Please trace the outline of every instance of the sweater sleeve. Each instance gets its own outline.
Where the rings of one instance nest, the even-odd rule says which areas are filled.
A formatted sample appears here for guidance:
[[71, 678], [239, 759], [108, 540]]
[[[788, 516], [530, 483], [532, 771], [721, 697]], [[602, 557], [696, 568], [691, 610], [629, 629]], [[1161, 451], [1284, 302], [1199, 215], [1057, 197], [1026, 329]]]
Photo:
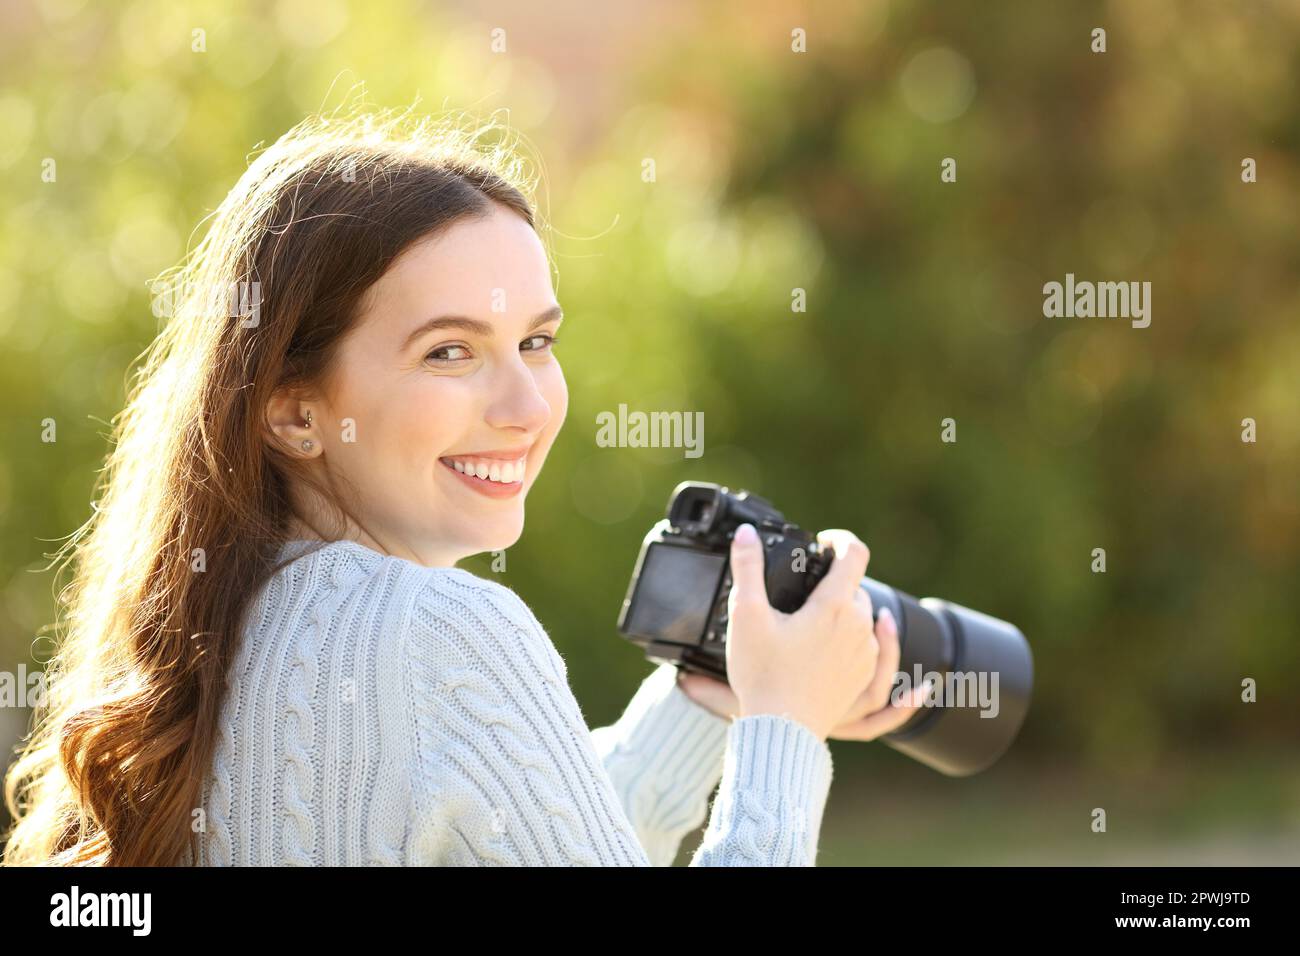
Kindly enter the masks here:
[[730, 722], [694, 702], [676, 683], [677, 669], [670, 664], [662, 664], [646, 677], [616, 723], [590, 731], [594, 745], [640, 841], [654, 866], [666, 866], [672, 863], [686, 834], [698, 828], [707, 817], [710, 796], [722, 776], [724, 754]]
[[[415, 744], [409, 862], [418, 865], [647, 865], [670, 862], [709, 776], [664, 747], [663, 730], [672, 726], [673, 695], [650, 678], [612, 733], [591, 732], [569, 687], [564, 665], [548, 636], [522, 600], [512, 590], [455, 568], [429, 574], [416, 596], [407, 633], [408, 659], [406, 689]], [[832, 769], [829, 747], [804, 725], [777, 715], [757, 715], [726, 722], [721, 784], [702, 845], [691, 860], [693, 866], [813, 865]], [[643, 737], [659, 741], [656, 754], [634, 756]], [[698, 788], [685, 796], [661, 790], [682, 784]]]

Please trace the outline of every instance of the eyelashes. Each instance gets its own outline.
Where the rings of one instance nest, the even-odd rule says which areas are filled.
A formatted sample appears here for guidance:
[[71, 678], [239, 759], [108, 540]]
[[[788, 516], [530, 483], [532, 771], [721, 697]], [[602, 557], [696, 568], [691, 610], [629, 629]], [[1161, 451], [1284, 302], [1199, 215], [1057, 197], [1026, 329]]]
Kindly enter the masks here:
[[559, 340], [557, 336], [553, 334], [540, 333], [536, 335], [530, 336], [524, 340], [526, 342], [538, 339], [544, 340], [544, 345], [540, 348], [530, 349], [530, 351], [539, 351], [548, 350], [556, 344]]
[[[469, 347], [461, 344], [450, 344], [437, 347], [425, 355], [425, 361], [443, 365], [449, 365], [468, 360], [469, 356]], [[557, 335], [541, 333], [527, 337], [521, 344], [521, 351], [536, 352], [548, 352], [559, 340]], [[541, 340], [543, 345], [525, 348], [525, 343]], [[465, 354], [454, 357], [439, 353], [446, 353], [460, 351]]]
[[444, 345], [436, 348], [426, 354], [425, 361], [430, 361], [444, 363], [459, 361], [464, 359], [452, 358], [444, 356], [438, 354], [458, 350], [465, 352], [469, 351], [464, 346], [456, 345]]

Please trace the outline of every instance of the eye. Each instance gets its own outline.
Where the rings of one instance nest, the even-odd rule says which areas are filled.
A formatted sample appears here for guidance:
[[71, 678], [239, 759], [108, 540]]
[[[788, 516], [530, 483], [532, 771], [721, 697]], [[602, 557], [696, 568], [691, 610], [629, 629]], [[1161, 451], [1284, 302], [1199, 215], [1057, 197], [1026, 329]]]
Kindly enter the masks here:
[[[548, 350], [559, 341], [557, 336], [546, 334], [539, 334], [528, 337], [521, 344], [521, 350], [530, 351], [543, 351]], [[536, 343], [540, 341], [540, 343], [529, 346], [528, 343]]]
[[[426, 354], [425, 360], [444, 363], [460, 361], [469, 357], [469, 349], [463, 345], [451, 344], [437, 347]], [[447, 354], [449, 353], [462, 353], [460, 354]]]

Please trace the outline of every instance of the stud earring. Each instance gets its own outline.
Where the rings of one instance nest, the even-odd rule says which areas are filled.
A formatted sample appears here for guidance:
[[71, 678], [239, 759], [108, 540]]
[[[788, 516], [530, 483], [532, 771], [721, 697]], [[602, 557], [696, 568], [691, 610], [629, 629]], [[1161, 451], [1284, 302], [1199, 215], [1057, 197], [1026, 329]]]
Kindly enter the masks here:
[[304, 452], [310, 452], [314, 446], [314, 442], [310, 439], [304, 439], [301, 446]]
[[312, 424], [312, 414], [309, 410], [306, 414], [306, 423], [305, 427], [310, 428]]

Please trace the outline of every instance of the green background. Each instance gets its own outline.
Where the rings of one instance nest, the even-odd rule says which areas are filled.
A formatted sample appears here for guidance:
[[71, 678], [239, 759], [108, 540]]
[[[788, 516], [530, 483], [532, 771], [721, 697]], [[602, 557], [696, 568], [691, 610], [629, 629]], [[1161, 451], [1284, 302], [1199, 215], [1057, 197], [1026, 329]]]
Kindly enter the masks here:
[[[130, 362], [157, 332], [147, 282], [180, 259], [253, 153], [309, 113], [358, 92], [376, 107], [505, 109], [543, 164], [541, 207], [567, 317], [557, 350], [570, 385], [570, 417], [529, 500], [527, 529], [498, 578], [523, 595], [552, 635], [591, 726], [612, 722], [650, 667], [613, 627], [641, 538], [681, 479], [709, 480], [756, 490], [805, 528], [852, 527], [873, 549], [869, 574], [916, 595], [937, 595], [1017, 623], [1035, 650], [1035, 702], [1017, 745], [995, 768], [973, 778], [949, 780], [877, 744], [832, 743], [836, 771], [818, 863], [1300, 862], [1299, 635], [1300, 296], [1297, 233], [1300, 3], [914, 3], [559, 6], [329, 2], [13, 4], [0, 52], [0, 670], [48, 658], [54, 584], [43, 555], [84, 520]], [[1043, 318], [1042, 286], [1069, 273], [1081, 280], [1152, 282], [1152, 321]], [[704, 454], [596, 446], [597, 413], [630, 409], [704, 412]], [[0, 742], [17, 739], [27, 712], [0, 709]], [[944, 157], [957, 159], [957, 183], [939, 181]], [[1107, 52], [1091, 52], [1093, 27], [1107, 29]], [[1095, 807], [1107, 809], [1107, 833], [1090, 832]], [[1243, 158], [1258, 162], [1258, 182], [1242, 183]], [[58, 422], [57, 443], [40, 441], [44, 418]], [[959, 440], [940, 442], [940, 420], [951, 417]], [[1240, 440], [1245, 417], [1257, 421], [1258, 442]], [[1092, 573], [1092, 549], [1106, 549], [1106, 573]], [[57, 160], [57, 182], [41, 182], [44, 158]], [[1257, 681], [1258, 702], [1241, 701], [1243, 679]], [[505, 29], [506, 53], [491, 52], [492, 29]], [[794, 288], [806, 290], [807, 312], [791, 311]], [[791, 51], [793, 29], [805, 30], [807, 53]], [[192, 52], [193, 29], [205, 30], [206, 52]], [[492, 576], [482, 557], [464, 566]]]

